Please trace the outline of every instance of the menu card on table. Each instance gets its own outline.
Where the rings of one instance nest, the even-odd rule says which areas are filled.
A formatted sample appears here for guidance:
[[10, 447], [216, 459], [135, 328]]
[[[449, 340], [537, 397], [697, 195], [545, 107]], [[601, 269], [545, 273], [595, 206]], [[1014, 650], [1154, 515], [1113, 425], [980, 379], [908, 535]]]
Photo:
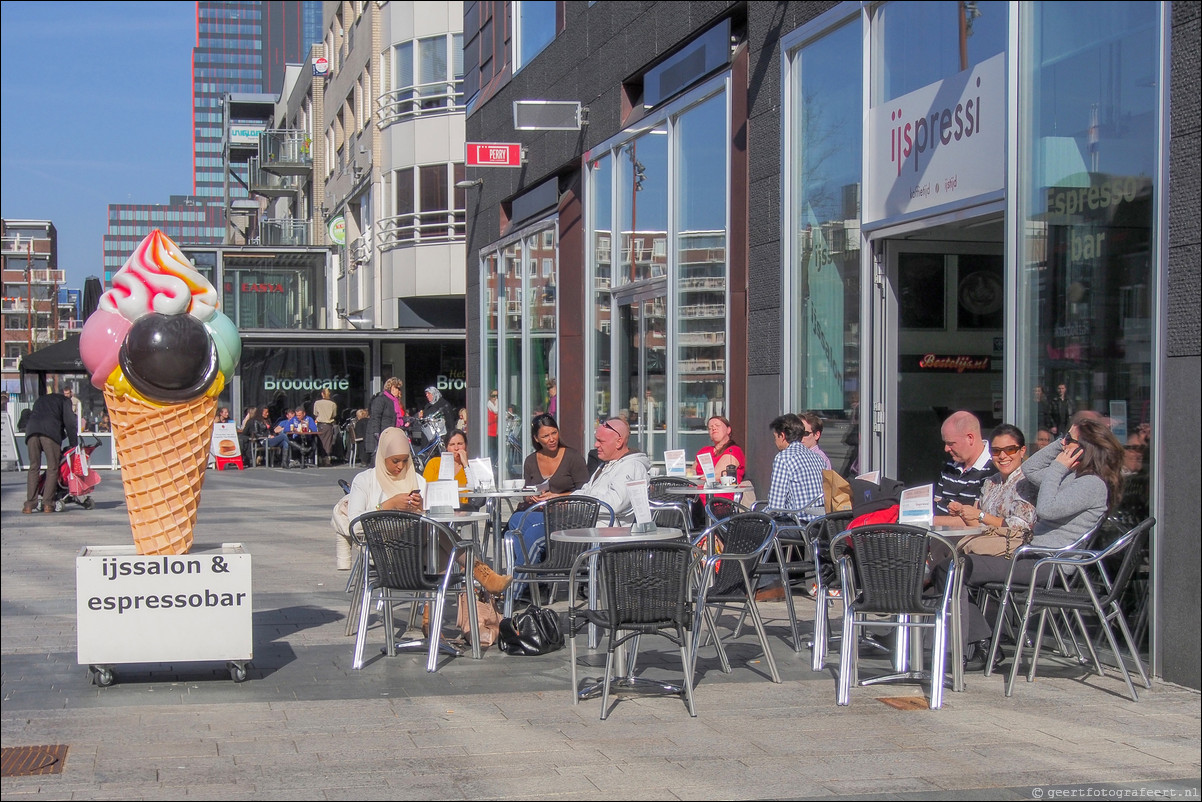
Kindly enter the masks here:
[[491, 458], [487, 457], [470, 459], [466, 470], [468, 486], [481, 491], [490, 491], [495, 489], [493, 468]]
[[654, 530], [655, 526], [652, 517], [648, 494], [648, 484], [647, 479], [627, 482], [628, 491], [635, 519], [635, 523], [632, 528], [632, 532], [644, 532]]
[[930, 526], [933, 521], [933, 484], [929, 484], [904, 490], [900, 496], [899, 523], [926, 526]]
[[664, 452], [665, 464], [665, 471], [667, 476], [686, 476], [685, 450], [679, 449], [677, 450], [667, 450]]
[[442, 481], [455, 479], [456, 467], [456, 462], [451, 452], [445, 452], [440, 456], [438, 479]]
[[449, 513], [455, 510], [459, 504], [459, 487], [457, 482], [453, 479], [449, 481], [438, 480], [427, 483], [425, 503], [430, 513]]
[[716, 485], [715, 467], [711, 453], [700, 453], [697, 458], [703, 473], [706, 485], [712, 487]]

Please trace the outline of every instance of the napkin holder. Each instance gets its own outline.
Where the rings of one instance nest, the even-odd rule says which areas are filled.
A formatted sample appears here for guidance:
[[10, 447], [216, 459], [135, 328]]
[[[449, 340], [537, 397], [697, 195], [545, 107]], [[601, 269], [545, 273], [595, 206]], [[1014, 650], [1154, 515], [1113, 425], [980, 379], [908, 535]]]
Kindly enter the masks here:
[[637, 522], [632, 525], [630, 530], [632, 534], [644, 534], [656, 532], [658, 529], [657, 524], [653, 521], [639, 523]]

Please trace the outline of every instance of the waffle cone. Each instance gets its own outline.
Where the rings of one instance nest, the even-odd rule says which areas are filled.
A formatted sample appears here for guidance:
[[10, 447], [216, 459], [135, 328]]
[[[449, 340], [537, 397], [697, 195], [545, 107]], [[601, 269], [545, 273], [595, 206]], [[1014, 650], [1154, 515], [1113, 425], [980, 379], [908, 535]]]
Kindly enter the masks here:
[[107, 385], [104, 391], [121, 469], [127, 505], [137, 552], [144, 555], [177, 555], [187, 553], [191, 547], [201, 488], [207, 463], [217, 399], [205, 397], [192, 402], [161, 407], [127, 396], [118, 399]]

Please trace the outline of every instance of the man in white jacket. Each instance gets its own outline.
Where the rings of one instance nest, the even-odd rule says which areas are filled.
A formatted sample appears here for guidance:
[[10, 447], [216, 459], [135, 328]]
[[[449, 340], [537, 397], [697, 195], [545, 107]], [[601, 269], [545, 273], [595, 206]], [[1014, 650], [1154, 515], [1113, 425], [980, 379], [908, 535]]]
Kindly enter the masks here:
[[628, 524], [634, 519], [627, 482], [647, 479], [651, 461], [647, 454], [629, 450], [629, 428], [624, 420], [613, 418], [597, 426], [594, 445], [600, 458], [605, 462], [575, 494], [593, 497], [605, 502], [611, 506], [619, 520]]

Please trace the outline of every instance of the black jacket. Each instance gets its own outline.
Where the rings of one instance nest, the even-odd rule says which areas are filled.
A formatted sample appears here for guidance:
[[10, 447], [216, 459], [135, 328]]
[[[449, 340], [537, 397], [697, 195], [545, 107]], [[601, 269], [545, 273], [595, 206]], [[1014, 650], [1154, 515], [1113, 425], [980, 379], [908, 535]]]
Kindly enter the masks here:
[[370, 453], [374, 453], [377, 449], [379, 437], [384, 429], [396, 426], [396, 409], [393, 402], [393, 396], [382, 391], [372, 398], [369, 404], [369, 415], [365, 447]]
[[44, 436], [61, 443], [65, 436], [72, 448], [78, 445], [78, 422], [70, 399], [60, 393], [53, 393], [42, 396], [35, 401], [25, 427], [26, 438], [36, 435]]

